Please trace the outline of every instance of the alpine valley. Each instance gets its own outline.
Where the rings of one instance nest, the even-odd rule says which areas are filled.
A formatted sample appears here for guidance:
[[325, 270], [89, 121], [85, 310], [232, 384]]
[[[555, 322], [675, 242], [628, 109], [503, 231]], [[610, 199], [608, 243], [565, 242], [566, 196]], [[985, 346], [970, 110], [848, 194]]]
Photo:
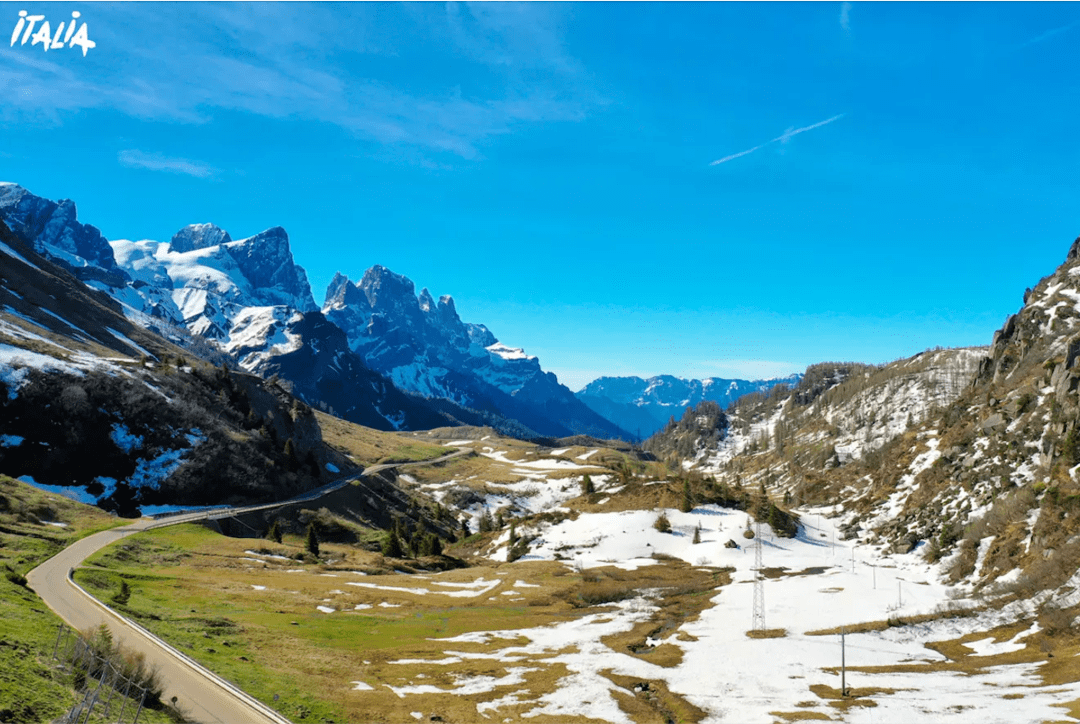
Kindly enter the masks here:
[[[58, 624], [32, 571], [76, 540], [143, 515], [201, 508], [109, 542], [61, 575], [187, 657], [256, 701], [278, 722], [528, 721], [545, 722], [1051, 722], [1080, 720], [1080, 243], [1062, 246], [1063, 264], [1023, 293], [1022, 307], [980, 347], [931, 349], [884, 365], [825, 360], [787, 378], [760, 380], [600, 377], [575, 395], [523, 350], [505, 345], [484, 325], [461, 321], [451, 296], [436, 297], [382, 266], [333, 278], [320, 307], [281, 227], [238, 240], [212, 223], [186, 226], [167, 241], [110, 240], [78, 218], [72, 201], [49, 202], [10, 182], [0, 185], [0, 545], [0, 722], [53, 722], [89, 704], [103, 676], [58, 657]], [[189, 721], [199, 701], [167, 680], [147, 683], [147, 722]], [[111, 633], [87, 632], [98, 651], [115, 649]]]

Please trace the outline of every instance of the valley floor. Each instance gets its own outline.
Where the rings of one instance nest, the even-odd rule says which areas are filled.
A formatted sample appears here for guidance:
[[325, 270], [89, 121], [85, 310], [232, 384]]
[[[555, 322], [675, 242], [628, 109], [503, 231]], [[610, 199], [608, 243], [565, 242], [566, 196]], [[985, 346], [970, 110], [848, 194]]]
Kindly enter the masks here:
[[[473, 511], [512, 505], [524, 513], [547, 512], [517, 530], [532, 539], [526, 556], [508, 564], [509, 530], [472, 537], [450, 553], [485, 557], [490, 563], [451, 571], [423, 571], [349, 546], [326, 546], [322, 564], [298, 562], [299, 540], [277, 544], [224, 537], [188, 527], [152, 532], [133, 548], [109, 550], [78, 576], [103, 597], [124, 576], [136, 582], [130, 606], [146, 626], [297, 721], [422, 721], [779, 722], [802, 720], [861, 722], [1042, 722], [1080, 719], [1080, 643], [1071, 632], [1049, 632], [1037, 623], [1032, 601], [990, 606], [940, 582], [941, 564], [926, 563], [919, 549], [899, 556], [839, 539], [840, 518], [830, 509], [802, 510], [799, 536], [779, 539], [763, 524], [761, 537], [746, 539], [747, 514], [706, 504], [686, 513], [639, 502], [665, 483], [632, 482], [630, 489], [610, 475], [595, 475], [597, 491], [588, 501], [575, 497], [595, 450], [495, 450], [479, 442], [455, 441], [449, 447], [477, 446], [482, 455], [449, 463], [437, 482], [420, 474], [404, 483], [444, 495], [470, 485], [482, 498]], [[755, 545], [761, 542], [765, 631], [754, 636]], [[1061, 608], [1080, 603], [1080, 577], [1054, 594]], [[841, 696], [841, 631], [849, 696]], [[670, 533], [654, 529], [660, 511], [671, 521]], [[476, 488], [471, 478], [503, 481]]]

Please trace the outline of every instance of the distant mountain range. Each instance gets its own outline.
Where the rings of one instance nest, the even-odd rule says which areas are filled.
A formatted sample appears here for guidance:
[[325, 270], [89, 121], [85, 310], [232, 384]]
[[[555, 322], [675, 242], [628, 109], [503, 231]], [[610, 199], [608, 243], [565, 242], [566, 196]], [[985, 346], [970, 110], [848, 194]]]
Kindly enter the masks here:
[[639, 377], [601, 377], [576, 393], [577, 398], [594, 411], [641, 439], [646, 438], [662, 428], [672, 417], [679, 419], [687, 408], [695, 406], [704, 401], [716, 402], [723, 408], [746, 394], [767, 391], [778, 384], [797, 385], [802, 377], [800, 373], [785, 377], [754, 381], [721, 378], [687, 379], [664, 375], [644, 379]]
[[450, 296], [435, 301], [425, 288], [418, 296], [412, 281], [378, 265], [368, 270], [356, 284], [339, 273], [330, 284], [322, 310], [315, 304], [305, 270], [294, 261], [286, 231], [278, 226], [238, 241], [214, 224], [194, 224], [181, 229], [168, 242], [107, 240], [96, 227], [78, 221], [74, 202], [42, 199], [14, 183], [0, 184], [0, 217], [14, 234], [34, 250], [120, 302], [129, 319], [181, 345], [203, 345], [230, 357], [243, 369], [265, 377], [278, 376], [304, 401], [355, 422], [380, 429], [418, 429], [457, 424], [489, 425], [516, 437], [584, 435], [628, 439], [633, 435], [591, 409], [522, 350], [503, 345], [484, 325], [463, 323]]

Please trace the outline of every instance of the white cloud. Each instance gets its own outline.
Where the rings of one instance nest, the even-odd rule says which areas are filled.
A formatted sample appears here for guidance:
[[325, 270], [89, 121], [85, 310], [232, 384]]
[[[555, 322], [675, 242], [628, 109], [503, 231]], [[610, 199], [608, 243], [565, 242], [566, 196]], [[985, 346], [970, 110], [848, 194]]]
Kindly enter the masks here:
[[791, 127], [779, 136], [755, 147], [733, 154], [711, 162], [709, 165], [718, 165], [749, 154], [773, 143], [779, 142], [784, 145], [793, 137], [797, 135], [820, 127], [834, 122], [845, 116], [845, 114], [840, 114], [805, 127], [797, 128]]
[[852, 6], [850, 2], [841, 2], [841, 8], [839, 16], [839, 23], [843, 30], [848, 31], [850, 26], [850, 11]]
[[[95, 6], [94, 33], [100, 49], [110, 52], [108, 64], [61, 64], [41, 54], [9, 53], [14, 63], [0, 64], [0, 87], [15, 91], [0, 112], [0, 120], [32, 119], [60, 124], [68, 112], [91, 108], [112, 109], [140, 119], [187, 123], [208, 123], [219, 109], [238, 111], [279, 119], [294, 119], [332, 124], [379, 145], [475, 159], [484, 143], [527, 124], [579, 120], [602, 100], [588, 86], [586, 73], [565, 49], [562, 39], [563, 9], [542, 4], [485, 4], [444, 7], [431, 5], [213, 4], [175, 5], [102, 4]], [[437, 71], [419, 82], [401, 83], [399, 67], [420, 63], [436, 68], [448, 61], [473, 67], [485, 79], [464, 94]], [[366, 62], [373, 55], [383, 56], [384, 62]]]
[[147, 153], [137, 150], [123, 150], [118, 155], [118, 161], [124, 166], [149, 170], [183, 174], [201, 178], [210, 178], [216, 174], [217, 170], [205, 163], [182, 158], [167, 157], [156, 153]]

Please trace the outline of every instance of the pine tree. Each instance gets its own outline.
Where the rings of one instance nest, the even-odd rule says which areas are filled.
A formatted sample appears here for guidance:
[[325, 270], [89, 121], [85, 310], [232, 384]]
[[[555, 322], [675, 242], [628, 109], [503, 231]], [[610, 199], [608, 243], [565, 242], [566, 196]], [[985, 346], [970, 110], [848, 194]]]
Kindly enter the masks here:
[[389, 530], [382, 546], [382, 552], [384, 556], [391, 558], [400, 558], [404, 557], [404, 551], [400, 540], [397, 534], [394, 530]]
[[511, 522], [509, 534], [509, 544], [511, 547], [516, 544], [519, 538], [516, 529], [515, 523]]
[[429, 543], [427, 536], [418, 525], [410, 540], [410, 549], [414, 556], [426, 555]]
[[469, 537], [471, 534], [468, 519], [467, 517], [462, 517], [460, 521], [461, 533], [463, 539]]
[[505, 520], [503, 511], [501, 508], [497, 511], [496, 518], [496, 522], [497, 528], [501, 530], [501, 529], [505, 527]]
[[593, 482], [589, 474], [585, 474], [582, 479], [581, 485], [582, 493], [585, 495], [589, 495], [595, 493], [595, 487]]
[[682, 499], [681, 501], [680, 510], [685, 513], [689, 513], [693, 508], [693, 499], [689, 479], [684, 479], [683, 484]]
[[486, 508], [480, 519], [479, 524], [479, 529], [480, 533], [489, 532], [493, 529], [493, 522], [489, 512]]
[[316, 557], [320, 556], [320, 551], [318, 535], [316, 529], [315, 523], [312, 522], [308, 524], [306, 540], [306, 550], [312, 555]]
[[430, 548], [429, 555], [436, 556], [441, 556], [443, 552], [441, 540], [437, 535], [432, 534], [430, 538]]
[[267, 534], [267, 538], [273, 540], [277, 543], [282, 543], [283, 536], [279, 519], [275, 519], [270, 528]]
[[699, 544], [701, 541], [700, 533], [702, 529], [699, 522], [694, 531], [693, 544]]

